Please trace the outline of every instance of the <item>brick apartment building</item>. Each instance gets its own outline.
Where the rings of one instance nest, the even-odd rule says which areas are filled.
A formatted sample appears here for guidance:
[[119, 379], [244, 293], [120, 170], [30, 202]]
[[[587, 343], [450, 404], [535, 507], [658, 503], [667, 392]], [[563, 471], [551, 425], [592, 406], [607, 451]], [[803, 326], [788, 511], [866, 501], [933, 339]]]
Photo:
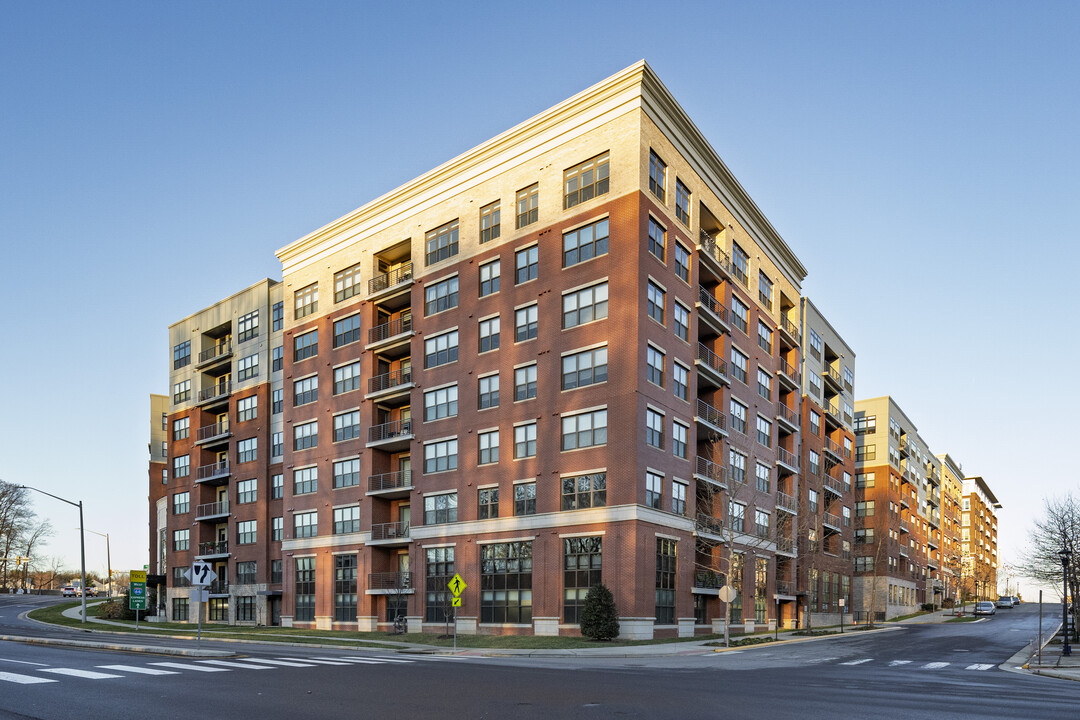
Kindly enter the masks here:
[[961, 516], [961, 541], [963, 572], [962, 582], [966, 596], [984, 600], [997, 599], [997, 571], [999, 564], [997, 552], [997, 524], [996, 511], [1002, 507], [984, 479], [980, 476], [964, 477]]

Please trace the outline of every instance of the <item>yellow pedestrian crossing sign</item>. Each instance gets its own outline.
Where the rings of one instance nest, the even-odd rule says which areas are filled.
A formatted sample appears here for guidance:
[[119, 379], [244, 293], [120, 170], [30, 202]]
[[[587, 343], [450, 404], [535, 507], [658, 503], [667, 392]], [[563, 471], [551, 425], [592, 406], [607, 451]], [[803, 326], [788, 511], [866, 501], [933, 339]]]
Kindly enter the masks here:
[[459, 597], [452, 597], [451, 600], [451, 607], [462, 607], [462, 599]]
[[[467, 585], [460, 574], [455, 573], [448, 583], [448, 587], [456, 600], [461, 597], [462, 592], [466, 589]], [[458, 603], [455, 607], [460, 606], [460, 603]]]

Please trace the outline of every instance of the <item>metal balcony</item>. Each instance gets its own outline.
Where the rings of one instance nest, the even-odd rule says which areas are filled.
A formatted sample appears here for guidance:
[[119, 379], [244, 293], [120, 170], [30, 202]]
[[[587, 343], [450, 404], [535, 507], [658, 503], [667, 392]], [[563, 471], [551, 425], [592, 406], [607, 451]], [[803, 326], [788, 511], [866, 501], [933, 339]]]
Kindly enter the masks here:
[[220, 462], [213, 463], [196, 468], [196, 483], [205, 483], [213, 485], [219, 485], [227, 483], [230, 475], [230, 466], [228, 460]]
[[730, 259], [717, 240], [703, 230], [699, 234], [697, 248], [699, 252], [700, 264], [702, 268], [709, 271], [719, 280], [730, 280], [732, 276]]
[[823, 515], [823, 526], [825, 530], [831, 530], [838, 533], [841, 531], [841, 520], [840, 516], [826, 511]]
[[410, 594], [414, 592], [414, 580], [412, 572], [379, 572], [375, 573], [369, 573], [366, 594], [371, 595], [383, 594], [388, 595], [399, 593], [405, 593]]
[[826, 425], [827, 425], [831, 422], [836, 429], [842, 426], [842, 418], [840, 410], [839, 403], [834, 402], [825, 407], [826, 415], [825, 413]]
[[413, 488], [411, 470], [400, 471], [373, 475], [369, 476], [369, 487], [366, 494], [389, 498], [407, 497]]
[[367, 447], [375, 447], [392, 452], [406, 449], [413, 438], [413, 423], [411, 418], [406, 420], [400, 420], [370, 427]]
[[822, 371], [822, 377], [827, 385], [831, 386], [833, 390], [838, 393], [843, 391], [842, 379], [838, 370], [830, 365], [826, 365]]
[[396, 370], [369, 378], [368, 383], [368, 392], [364, 399], [381, 398], [411, 389], [413, 385], [412, 367]]
[[228, 581], [222, 578], [218, 578], [209, 585], [207, 589], [210, 596], [229, 596], [229, 585]]
[[408, 522], [393, 522], [391, 523], [373, 524], [371, 527], [371, 539], [368, 544], [373, 545], [406, 545], [411, 542], [410, 533], [410, 526]]
[[392, 293], [407, 287], [413, 283], [412, 262], [404, 264], [388, 273], [378, 275], [370, 279], [368, 285], [368, 299], [373, 300]]
[[730, 386], [731, 382], [728, 376], [727, 362], [702, 343], [699, 342], [695, 362], [695, 366], [698, 371], [699, 381], [706, 381], [714, 387]]
[[826, 474], [823, 478], [823, 485], [826, 490], [833, 493], [838, 497], [842, 497], [843, 493], [843, 485], [841, 480], [830, 475]]
[[780, 536], [775, 539], [777, 553], [793, 557], [796, 555], [796, 545], [794, 539], [787, 537]]
[[226, 557], [230, 554], [228, 541], [218, 541], [216, 542], [207, 542], [199, 544], [199, 551], [197, 555], [198, 558], [206, 559], [220, 557]]
[[388, 321], [368, 330], [368, 343], [365, 349], [374, 350], [387, 347], [408, 339], [414, 334], [411, 314]]
[[709, 483], [721, 489], [727, 489], [726, 478], [726, 468], [702, 456], [697, 456], [694, 477]]
[[727, 437], [726, 424], [726, 417], [720, 410], [697, 398], [695, 421], [697, 425], [699, 440], [712, 441], [719, 437]]
[[794, 347], [798, 347], [801, 340], [801, 334], [798, 326], [785, 315], [781, 315], [781, 319], [779, 327], [782, 337], [786, 335]]
[[899, 524], [900, 532], [905, 533], [910, 533], [910, 528], [908, 522], [900, 519]]
[[723, 586], [723, 576], [715, 571], [703, 570], [697, 570], [694, 575], [692, 593], [700, 595], [719, 595], [719, 588]]
[[231, 391], [231, 381], [227, 380], [218, 382], [200, 390], [197, 404], [201, 405], [217, 403], [227, 399]]
[[228, 500], [224, 500], [218, 502], [203, 504], [197, 506], [195, 515], [197, 520], [201, 521], [228, 517], [230, 512]]
[[776, 496], [776, 505], [777, 509], [785, 511], [792, 515], [797, 514], [797, 506], [796, 499], [792, 496], [782, 492], [778, 492]]
[[798, 432], [800, 429], [799, 417], [796, 411], [791, 409], [781, 402], [776, 405], [776, 417], [780, 428], [790, 433]]
[[799, 473], [799, 459], [795, 454], [781, 447], [777, 447], [777, 464], [781, 467], [793, 473]]
[[218, 343], [211, 347], [200, 352], [197, 359], [196, 367], [201, 369], [227, 359], [231, 357], [233, 350], [231, 339]]
[[699, 513], [696, 518], [695, 527], [698, 534], [706, 535], [719, 540], [725, 539], [724, 522], [720, 519], [704, 513]]
[[830, 438], [826, 437], [823, 444], [823, 451], [827, 454], [831, 455], [834, 459], [834, 464], [841, 464], [843, 461], [843, 449], [840, 444]]
[[785, 359], [780, 358], [778, 364], [778, 376], [781, 383], [785, 385], [790, 389], [797, 390], [801, 381], [801, 376], [798, 370], [787, 363]]
[[776, 582], [776, 594], [782, 596], [795, 597], [795, 587], [794, 583], [786, 582]]
[[726, 334], [730, 335], [731, 331], [728, 315], [728, 310], [721, 303], [708, 289], [700, 286], [697, 304], [699, 322], [703, 322], [718, 334]]
[[224, 441], [231, 437], [230, 424], [227, 418], [219, 422], [198, 428], [196, 435], [196, 445], [211, 444]]

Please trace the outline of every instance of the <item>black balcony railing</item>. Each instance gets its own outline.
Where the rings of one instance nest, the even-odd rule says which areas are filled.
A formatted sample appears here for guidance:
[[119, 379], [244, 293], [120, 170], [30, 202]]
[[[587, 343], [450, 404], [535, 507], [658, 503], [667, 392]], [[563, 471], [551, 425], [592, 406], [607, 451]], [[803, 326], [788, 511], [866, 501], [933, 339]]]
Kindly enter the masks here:
[[720, 375], [725, 377], [727, 373], [727, 364], [725, 360], [702, 343], [698, 343], [697, 359]]
[[230, 474], [230, 469], [228, 460], [201, 466], [196, 469], [196, 480], [199, 481]]
[[777, 456], [779, 461], [784, 463], [793, 468], [799, 469], [799, 460], [795, 454], [781, 447], [782, 448], [777, 448]]
[[229, 553], [228, 546], [228, 541], [218, 541], [216, 542], [205, 542], [199, 544], [199, 556], [227, 554]]
[[212, 517], [229, 513], [229, 503], [226, 499], [218, 502], [202, 504], [196, 507], [196, 518]]
[[405, 489], [412, 487], [411, 470], [400, 471], [380, 474], [369, 476], [369, 492], [375, 492]]
[[798, 342], [800, 341], [801, 335], [797, 325], [786, 316], [781, 316], [781, 329], [786, 332]]
[[723, 586], [724, 582], [723, 574], [712, 571], [696, 571], [694, 578], [694, 587], [698, 588], [717, 589]]
[[726, 468], [702, 456], [696, 456], [696, 474], [706, 478], [720, 485], [724, 485], [726, 480]]
[[797, 509], [796, 501], [794, 497], [788, 494], [782, 492], [778, 492], [776, 498], [776, 503], [777, 507], [786, 510], [790, 512], [795, 513]]
[[371, 528], [371, 541], [381, 541], [403, 539], [409, 539], [410, 524], [407, 522], [395, 522], [391, 523], [373, 524]]
[[230, 426], [227, 418], [216, 423], [201, 427], [197, 430], [197, 440], [202, 441], [228, 434], [230, 430]]
[[703, 252], [720, 266], [723, 271], [730, 274], [731, 270], [731, 265], [729, 257], [724, 250], [719, 247], [719, 242], [703, 229], [699, 234], [699, 244]]
[[199, 401], [203, 402], [224, 396], [231, 392], [231, 381], [226, 380], [214, 384], [208, 387], [201, 389], [199, 395]]
[[799, 385], [800, 381], [800, 372], [785, 361], [782, 357], [779, 361], [779, 371], [796, 385]]
[[724, 531], [724, 526], [722, 520], [703, 513], [698, 513], [696, 520], [696, 526], [698, 531], [716, 535], [723, 535]]
[[378, 572], [368, 574], [368, 589], [373, 590], [408, 590], [413, 588], [413, 577], [411, 572]]
[[373, 393], [388, 390], [394, 387], [412, 383], [412, 370], [410, 366], [409, 368], [399, 369], [370, 378], [368, 392]]
[[387, 273], [378, 275], [370, 279], [368, 285], [368, 290], [369, 294], [377, 293], [395, 286], [412, 280], [412, 264], [409, 262]]
[[372, 344], [412, 331], [412, 319], [411, 315], [405, 315], [369, 329], [368, 338], [368, 343]]
[[412, 418], [405, 420], [400, 420], [373, 426], [369, 430], [369, 442], [379, 442], [412, 435]]
[[232, 350], [232, 344], [230, 340], [217, 344], [200, 352], [198, 358], [198, 363], [204, 363], [231, 354]]
[[697, 416], [704, 422], [715, 427], [722, 429], [725, 427], [726, 416], [720, 411], [703, 400], [697, 399]]

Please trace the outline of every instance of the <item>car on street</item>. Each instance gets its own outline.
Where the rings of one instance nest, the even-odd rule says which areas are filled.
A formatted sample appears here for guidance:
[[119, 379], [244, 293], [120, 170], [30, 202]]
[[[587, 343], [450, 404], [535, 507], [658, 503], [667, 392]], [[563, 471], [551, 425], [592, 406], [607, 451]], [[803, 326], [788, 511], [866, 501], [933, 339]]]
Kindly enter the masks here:
[[61, 591], [62, 597], [76, 597], [76, 592], [74, 586], [64, 586]]
[[93, 587], [89, 587], [91, 588], [87, 588], [86, 593], [87, 597], [96, 597], [98, 593], [97, 589]]
[[1014, 605], [1014, 602], [1012, 596], [999, 596], [995, 604], [995, 608], [1007, 608], [1011, 609]]
[[980, 601], [975, 604], [974, 615], [994, 615], [996, 612], [995, 603], [988, 601]]
[[1019, 597], [1017, 596], [1011, 596], [1012, 598], [1014, 607], [1020, 605], [1021, 601]]

